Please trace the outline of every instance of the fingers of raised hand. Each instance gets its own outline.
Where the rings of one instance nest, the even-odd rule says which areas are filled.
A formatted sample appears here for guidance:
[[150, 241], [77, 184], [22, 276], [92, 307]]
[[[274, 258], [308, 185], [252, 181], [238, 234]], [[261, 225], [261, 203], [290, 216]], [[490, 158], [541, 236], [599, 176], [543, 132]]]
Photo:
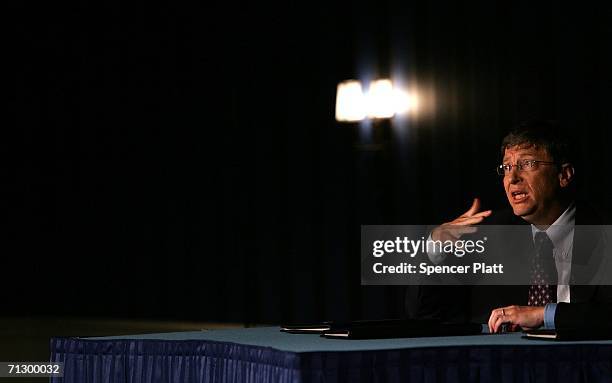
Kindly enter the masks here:
[[452, 226], [448, 228], [447, 227], [446, 231], [455, 238], [458, 239], [463, 235], [466, 234], [472, 234], [477, 232], [478, 228], [477, 227], [467, 226]]
[[448, 223], [451, 225], [471, 225], [480, 223], [486, 216], [490, 215], [490, 211], [488, 214], [476, 215], [469, 217], [460, 217], [451, 222]]
[[436, 233], [431, 237], [435, 240], [449, 240], [454, 241], [460, 239], [462, 235], [469, 234], [473, 234], [478, 232], [478, 228], [470, 225], [480, 222], [484, 218], [478, 217], [465, 222], [464, 220], [460, 223], [455, 223], [455, 221], [440, 226]]
[[486, 210], [479, 212], [473, 215], [472, 217], [487, 217], [491, 215], [492, 214], [492, 210]]
[[463, 215], [464, 216], [468, 216], [468, 217], [479, 211], [480, 207], [480, 201], [478, 198], [474, 198], [473, 202], [471, 206]]

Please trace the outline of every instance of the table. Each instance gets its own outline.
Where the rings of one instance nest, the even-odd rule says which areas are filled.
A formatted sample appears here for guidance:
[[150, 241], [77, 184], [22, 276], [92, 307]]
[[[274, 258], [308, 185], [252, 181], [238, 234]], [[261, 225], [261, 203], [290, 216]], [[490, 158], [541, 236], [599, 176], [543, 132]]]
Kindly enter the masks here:
[[51, 362], [64, 362], [64, 378], [52, 378], [51, 382], [105, 382], [173, 382], [446, 382], [480, 381], [487, 382], [612, 382], [612, 341], [562, 342], [523, 339], [519, 333], [453, 337], [368, 340], [343, 340], [321, 338], [317, 335], [302, 335], [281, 333], [277, 327], [149, 334], [90, 338], [51, 338]]

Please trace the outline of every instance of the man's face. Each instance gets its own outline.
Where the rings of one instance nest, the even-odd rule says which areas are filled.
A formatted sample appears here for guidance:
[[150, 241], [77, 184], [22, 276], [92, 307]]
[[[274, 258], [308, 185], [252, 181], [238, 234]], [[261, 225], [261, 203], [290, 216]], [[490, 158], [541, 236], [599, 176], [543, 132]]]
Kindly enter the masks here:
[[[520, 171], [513, 166], [511, 173], [504, 176], [503, 183], [506, 195], [515, 215], [520, 216], [528, 222], [534, 224], [551, 224], [557, 216], [557, 209], [560, 204], [560, 193], [561, 189], [558, 169], [557, 165], [545, 164], [538, 164], [536, 169], [528, 169]], [[504, 155], [503, 164], [510, 164], [514, 165], [520, 160], [535, 160], [552, 162], [552, 158], [545, 149], [526, 144], [507, 148]]]

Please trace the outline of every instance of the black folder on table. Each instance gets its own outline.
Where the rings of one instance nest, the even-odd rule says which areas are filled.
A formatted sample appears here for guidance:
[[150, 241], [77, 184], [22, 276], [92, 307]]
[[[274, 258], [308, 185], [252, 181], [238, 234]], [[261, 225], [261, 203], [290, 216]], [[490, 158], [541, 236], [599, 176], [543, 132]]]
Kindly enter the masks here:
[[[394, 319], [386, 320], [367, 320], [355, 321], [348, 323], [343, 323], [325, 322], [326, 325], [317, 327], [318, 333], [327, 338], [350, 339], [371, 339], [394, 338], [417, 337], [453, 336], [466, 335], [474, 335], [481, 334], [482, 330], [482, 324], [466, 323], [447, 323], [436, 320]], [[314, 333], [314, 331], [310, 331], [305, 328], [298, 329], [292, 326], [283, 326], [286, 328], [293, 327], [293, 331], [283, 330], [287, 332], [293, 332], [306, 330], [299, 333]], [[325, 327], [329, 327], [326, 329], [321, 329]]]
[[562, 328], [554, 330], [540, 329], [524, 331], [524, 337], [528, 339], [538, 339], [549, 340], [568, 341], [591, 340], [612, 340], [612, 326], [604, 326], [600, 327], [594, 326], [596, 327], [580, 328]]

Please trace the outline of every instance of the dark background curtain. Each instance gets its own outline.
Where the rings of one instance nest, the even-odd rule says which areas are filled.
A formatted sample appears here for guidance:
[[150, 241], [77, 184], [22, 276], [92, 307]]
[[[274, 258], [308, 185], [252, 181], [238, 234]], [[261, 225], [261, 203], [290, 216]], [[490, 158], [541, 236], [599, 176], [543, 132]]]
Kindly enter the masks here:
[[[3, 125], [2, 215], [5, 220], [0, 315], [42, 315], [174, 318], [262, 323], [399, 316], [403, 311], [402, 287], [361, 287], [359, 273], [359, 232], [361, 224], [430, 224], [443, 222], [465, 211], [477, 195], [487, 207], [505, 207], [501, 181], [495, 173], [501, 138], [516, 123], [528, 118], [556, 119], [574, 132], [580, 152], [580, 194], [606, 213], [610, 212], [611, 41], [610, 16], [603, 3], [388, 1], [341, 1], [318, 6], [310, 2], [180, 5], [174, 2], [47, 4], [43, 8], [14, 3], [8, 15], [10, 28], [3, 57], [9, 64], [9, 117]], [[336, 84], [344, 79], [388, 77], [400, 73], [408, 84], [435, 95], [434, 111], [397, 126], [383, 123], [368, 128], [334, 121]]]

